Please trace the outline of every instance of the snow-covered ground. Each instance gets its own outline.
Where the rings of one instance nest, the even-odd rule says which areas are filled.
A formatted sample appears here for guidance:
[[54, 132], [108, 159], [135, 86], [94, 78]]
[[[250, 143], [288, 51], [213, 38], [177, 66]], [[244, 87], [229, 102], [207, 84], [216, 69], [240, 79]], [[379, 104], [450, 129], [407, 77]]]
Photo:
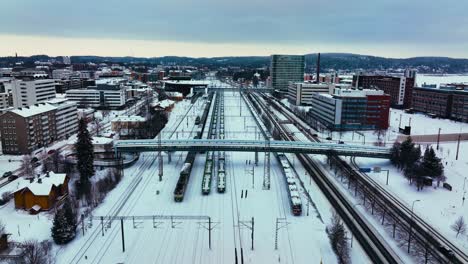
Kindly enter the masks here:
[[[126, 169], [123, 180], [94, 212], [94, 216], [107, 215], [117, 212], [118, 205], [122, 205], [117, 215], [206, 215], [211, 217], [215, 227], [212, 232], [212, 249], [208, 250], [208, 234], [206, 221], [175, 220], [173, 229], [170, 220], [155, 224], [151, 219], [134, 223], [130, 220], [124, 221], [126, 251], [122, 253], [120, 223], [116, 221], [105, 228], [104, 236], [101, 235], [101, 226], [99, 221], [87, 221], [87, 229], [84, 236], [80, 234], [73, 242], [58, 251], [57, 263], [234, 263], [235, 247], [240, 261], [241, 247], [245, 263], [308, 263], [313, 262], [336, 263], [336, 258], [332, 251], [324, 228], [330, 217], [330, 207], [315, 189], [311, 196], [316, 198], [317, 207], [325, 219], [323, 224], [314, 208], [310, 208], [310, 215], [306, 216], [305, 207], [302, 216], [296, 217], [292, 216], [283, 177], [276, 161], [272, 156], [271, 169], [271, 190], [262, 190], [263, 174], [263, 154], [259, 155], [259, 166], [253, 166], [254, 153], [227, 153], [227, 190], [223, 195], [215, 191], [216, 180], [213, 181], [211, 194], [206, 196], [201, 195], [202, 174], [206, 155], [197, 155], [183, 203], [174, 203], [173, 192], [186, 153], [174, 153], [170, 164], [165, 156], [163, 181], [158, 180], [158, 166], [155, 153], [143, 153], [140, 160], [131, 167]], [[239, 100], [238, 94], [225, 93], [225, 110], [226, 138], [236, 138], [255, 139], [256, 135], [252, 133], [255, 122], [251, 117], [244, 102]], [[163, 135], [171, 135], [173, 127], [177, 125], [178, 137], [189, 137], [188, 133], [181, 133], [192, 130], [195, 116], [191, 111], [202, 111], [203, 107], [196, 106], [190, 111], [186, 103], [181, 102], [174, 109]], [[254, 251], [250, 250], [250, 230], [238, 221], [249, 221], [253, 216], [255, 222]], [[290, 224], [278, 231], [278, 250], [274, 250], [276, 218], [284, 218]], [[354, 242], [353, 258], [360, 264], [365, 257], [358, 244]], [[123, 197], [126, 189], [136, 185], [132, 195]], [[239, 103], [243, 104], [242, 116], [239, 116]], [[254, 176], [246, 169], [254, 167]], [[241, 198], [242, 192], [248, 192], [248, 197]], [[243, 134], [237, 131], [251, 131]]]
[[[410, 186], [400, 171], [391, 165], [389, 161], [380, 159], [358, 158], [356, 160], [360, 167], [380, 167], [385, 170], [390, 170], [389, 177], [389, 185], [386, 187], [386, 172], [376, 173], [370, 173], [377, 181], [411, 207], [412, 200], [422, 200], [415, 205], [415, 212], [420, 216], [435, 226], [446, 236], [468, 251], [468, 238], [465, 234], [458, 237], [450, 227], [458, 217], [463, 216], [466, 222], [468, 218], [468, 200], [462, 206], [462, 197], [468, 198], [468, 164], [468, 141], [461, 141], [459, 149], [459, 157], [456, 161], [457, 142], [445, 142], [440, 144], [440, 148], [436, 152], [438, 156], [442, 158], [448, 183], [454, 188], [451, 192], [441, 187], [437, 188], [427, 188], [418, 192], [414, 186]], [[466, 133], [468, 129], [468, 124], [445, 119], [433, 119], [423, 114], [407, 114], [400, 110], [391, 109], [390, 126], [386, 133], [384, 141], [387, 147], [391, 146], [399, 134], [398, 129], [401, 114], [401, 126], [408, 125], [411, 121], [412, 135], [437, 134], [440, 127], [442, 133]], [[354, 140], [352, 132], [343, 132], [340, 139], [349, 144], [362, 144], [365, 140], [360, 134], [354, 133]], [[377, 140], [377, 135], [372, 131], [360, 131], [364, 134], [366, 144], [374, 144]], [[341, 133], [333, 132], [333, 139], [338, 140]], [[436, 142], [431, 146], [436, 149]], [[426, 145], [422, 145], [423, 151]], [[323, 137], [329, 134], [324, 133]]]

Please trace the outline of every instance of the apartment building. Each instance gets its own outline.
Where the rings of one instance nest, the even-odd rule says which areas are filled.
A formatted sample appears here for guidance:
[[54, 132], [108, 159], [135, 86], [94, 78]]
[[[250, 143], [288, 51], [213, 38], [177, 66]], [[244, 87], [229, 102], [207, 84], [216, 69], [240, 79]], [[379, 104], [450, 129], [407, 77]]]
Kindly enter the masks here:
[[4, 154], [12, 154], [17, 155], [24, 154], [28, 154], [37, 149], [48, 145], [57, 139], [56, 126], [56, 107], [46, 103], [40, 103], [29, 106], [23, 107], [8, 111], [0, 116], [0, 125], [2, 148]]
[[56, 98], [46, 102], [56, 108], [55, 114], [56, 116], [56, 129], [57, 139], [66, 139], [72, 135], [78, 132], [78, 115], [77, 104], [66, 99], [62, 98]]

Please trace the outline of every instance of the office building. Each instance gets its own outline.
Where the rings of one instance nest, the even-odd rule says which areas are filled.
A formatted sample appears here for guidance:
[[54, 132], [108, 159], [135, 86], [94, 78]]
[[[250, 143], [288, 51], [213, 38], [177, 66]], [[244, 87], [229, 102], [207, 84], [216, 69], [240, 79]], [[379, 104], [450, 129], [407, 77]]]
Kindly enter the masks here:
[[305, 56], [301, 55], [272, 55], [271, 57], [270, 74], [273, 88], [278, 91], [285, 96], [287, 93], [290, 82], [303, 82], [304, 80]]
[[319, 123], [321, 126], [331, 130], [353, 130], [376, 129], [387, 129], [389, 124], [390, 96], [385, 94], [380, 90], [356, 90], [335, 88], [333, 95], [325, 93], [315, 93], [311, 94], [311, 107], [308, 114], [310, 118], [317, 128]]
[[318, 84], [310, 82], [299, 82], [295, 83], [291, 82], [289, 85], [287, 97], [289, 101], [293, 104], [298, 105], [311, 105], [312, 101], [312, 93], [319, 93], [332, 94], [335, 88], [333, 84], [329, 84], [325, 83]]
[[10, 83], [4, 85], [6, 88], [11, 91], [13, 103], [13, 107], [17, 108], [32, 105], [38, 103], [45, 102], [56, 97], [55, 81], [51, 79], [37, 79], [35, 80], [14, 80]]
[[358, 74], [353, 77], [353, 85], [356, 89], [360, 88], [369, 89], [377, 89], [382, 90], [391, 97], [391, 106], [398, 108], [411, 108], [412, 98], [411, 100], [413, 88], [415, 84], [415, 71], [408, 71], [403, 75], [399, 76], [395, 76], [376, 74]]
[[437, 117], [447, 118], [465, 122], [468, 122], [468, 86], [459, 86], [451, 84], [453, 85], [441, 85], [439, 89], [434, 85], [425, 85], [422, 87], [415, 87], [413, 90], [412, 105], [412, 109], [416, 111], [421, 112]]
[[126, 91], [125, 87], [120, 84], [115, 84], [99, 83], [95, 86], [91, 86], [85, 89], [73, 89], [66, 91], [66, 98], [73, 102], [76, 102], [79, 107], [83, 107], [108, 108], [114, 109], [119, 108], [124, 106], [126, 102]]

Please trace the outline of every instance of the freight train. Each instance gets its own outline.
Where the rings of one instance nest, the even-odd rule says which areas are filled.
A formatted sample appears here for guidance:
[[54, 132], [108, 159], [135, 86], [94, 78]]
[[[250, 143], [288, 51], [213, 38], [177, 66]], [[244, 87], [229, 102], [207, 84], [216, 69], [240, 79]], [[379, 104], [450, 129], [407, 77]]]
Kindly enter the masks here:
[[291, 168], [290, 163], [286, 156], [282, 153], [278, 153], [277, 158], [279, 161], [282, 169], [286, 185], [287, 185], [287, 190], [291, 208], [293, 215], [298, 216], [302, 214], [302, 204], [297, 184], [296, 183], [297, 174], [293, 168]]

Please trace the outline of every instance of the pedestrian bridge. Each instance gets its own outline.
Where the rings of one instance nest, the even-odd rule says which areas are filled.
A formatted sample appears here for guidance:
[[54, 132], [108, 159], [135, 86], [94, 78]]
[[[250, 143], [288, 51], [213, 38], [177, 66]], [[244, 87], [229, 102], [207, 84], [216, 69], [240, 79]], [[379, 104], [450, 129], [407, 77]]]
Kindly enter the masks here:
[[224, 92], [237, 92], [241, 91], [244, 92], [253, 92], [268, 93], [272, 93], [274, 89], [270, 88], [238, 88], [230, 86], [225, 87], [221, 86], [210, 86], [206, 87], [193, 87], [193, 92], [205, 91], [205, 89], [208, 89], [208, 92], [215, 92], [219, 91]]
[[198, 152], [211, 151], [251, 152], [278, 152], [291, 153], [314, 154], [334, 154], [344, 156], [371, 157], [374, 158], [389, 158], [390, 154], [390, 148], [373, 146], [327, 143], [303, 142], [275, 141], [248, 140], [212, 139], [160, 140], [119, 140], [114, 143], [114, 148], [116, 153], [121, 152], [137, 152], [160, 151], [170, 152], [179, 151], [194, 151]]

